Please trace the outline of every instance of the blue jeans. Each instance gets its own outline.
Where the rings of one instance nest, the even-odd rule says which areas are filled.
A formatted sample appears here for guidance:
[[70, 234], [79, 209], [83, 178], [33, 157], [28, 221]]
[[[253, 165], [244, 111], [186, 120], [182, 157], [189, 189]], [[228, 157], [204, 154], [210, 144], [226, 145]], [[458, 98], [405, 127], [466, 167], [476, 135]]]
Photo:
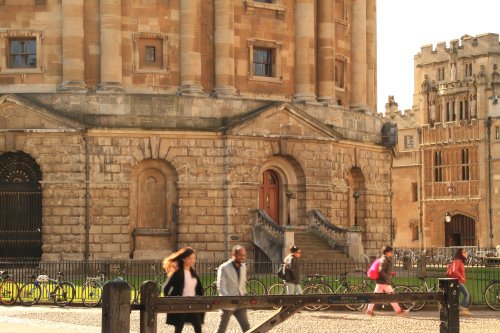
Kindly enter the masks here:
[[470, 301], [470, 294], [466, 287], [463, 284], [459, 283], [458, 286], [460, 291], [463, 295], [462, 303], [459, 305], [463, 308], [468, 308]]

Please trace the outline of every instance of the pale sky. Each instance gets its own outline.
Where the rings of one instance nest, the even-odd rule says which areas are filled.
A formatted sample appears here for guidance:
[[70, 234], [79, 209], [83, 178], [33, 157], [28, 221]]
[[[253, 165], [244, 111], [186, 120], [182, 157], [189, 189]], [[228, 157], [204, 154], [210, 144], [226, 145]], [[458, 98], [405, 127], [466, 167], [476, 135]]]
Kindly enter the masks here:
[[450, 40], [457, 39], [466, 34], [473, 36], [485, 33], [495, 33], [500, 34], [500, 0], [377, 0], [377, 55], [378, 63], [377, 112], [383, 112], [389, 95], [393, 94], [400, 110], [412, 108], [413, 90], [413, 59], [423, 45], [430, 44], [435, 45], [439, 42], [445, 42], [448, 48]]

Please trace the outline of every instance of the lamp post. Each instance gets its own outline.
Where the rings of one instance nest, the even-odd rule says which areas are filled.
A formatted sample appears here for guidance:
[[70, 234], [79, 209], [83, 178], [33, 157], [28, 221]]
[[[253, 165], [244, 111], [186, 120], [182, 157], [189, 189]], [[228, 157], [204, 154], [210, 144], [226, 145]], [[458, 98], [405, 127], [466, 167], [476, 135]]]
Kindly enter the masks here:
[[287, 190], [286, 192], [287, 204], [287, 224], [288, 226], [291, 225], [290, 210], [290, 200], [293, 194], [291, 191]]
[[353, 196], [353, 197], [355, 201], [355, 205], [354, 220], [354, 226], [357, 227], [358, 225], [358, 219], [357, 214], [358, 200], [360, 195], [358, 191], [354, 191]]

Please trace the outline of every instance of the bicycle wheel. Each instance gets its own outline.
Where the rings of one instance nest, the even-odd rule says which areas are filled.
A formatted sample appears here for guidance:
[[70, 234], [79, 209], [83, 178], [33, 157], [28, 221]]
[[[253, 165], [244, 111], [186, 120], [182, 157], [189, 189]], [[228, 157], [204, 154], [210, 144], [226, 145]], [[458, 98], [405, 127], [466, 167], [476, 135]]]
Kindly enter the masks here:
[[212, 284], [208, 286], [204, 289], [203, 295], [206, 296], [218, 296], [218, 294], [216, 286], [213, 284]]
[[257, 279], [252, 278], [247, 280], [246, 286], [247, 290], [247, 295], [253, 296], [262, 295], [266, 295], [267, 291], [265, 286], [261, 281]]
[[[415, 300], [414, 305], [411, 309], [411, 311], [419, 311], [423, 309], [426, 303], [426, 301], [416, 301]], [[412, 292], [424, 292], [422, 289], [416, 286], [411, 286], [413, 287], [408, 287], [410, 288]]]
[[54, 288], [53, 295], [53, 300], [55, 304], [62, 307], [72, 303], [76, 293], [74, 285], [72, 283], [65, 281], [66, 282], [62, 282]]
[[95, 307], [101, 302], [103, 289], [102, 288], [102, 287], [98, 282], [94, 281], [89, 281], [84, 284], [84, 285], [82, 289], [82, 302], [85, 306], [90, 307]]
[[[404, 286], [398, 286], [394, 287], [394, 292], [397, 293], [411, 293], [413, 292], [411, 288]], [[406, 301], [399, 305], [403, 308], [409, 310], [411, 310], [415, 304], [415, 301]]]
[[11, 305], [15, 303], [18, 297], [19, 293], [19, 288], [16, 282], [11, 280], [7, 280], [0, 283], [0, 303], [4, 304], [5, 305]]
[[[343, 292], [346, 293], [367, 293], [368, 291], [365, 285], [363, 284], [356, 284], [358, 285], [351, 286]], [[354, 304], [349, 304], [345, 306], [350, 310], [357, 311], [363, 311], [367, 309], [368, 304], [364, 303], [358, 303]]]
[[[272, 285], [267, 292], [268, 295], [285, 295], [287, 294], [286, 285], [283, 283], [277, 283], [273, 285]], [[278, 309], [282, 307], [280, 306], [273, 306], [274, 309]]]
[[130, 292], [130, 303], [131, 305], [137, 302], [138, 298], [137, 297], [137, 291], [135, 287], [131, 282], [127, 281], [128, 286], [129, 284]]
[[[333, 289], [332, 291], [331, 287], [326, 284], [322, 283], [320, 283], [315, 285], [320, 294], [333, 294]], [[328, 304], [324, 304], [319, 306], [319, 310], [321, 310], [323, 311], [328, 309], [332, 305]]]
[[[322, 293], [319, 288], [315, 285], [311, 285], [306, 287], [303, 289], [303, 294], [306, 295], [311, 295], [320, 294]], [[304, 308], [310, 311], [316, 311], [320, 309], [321, 308], [321, 304], [317, 305], [311, 304], [308, 305]]]
[[26, 306], [30, 306], [39, 302], [42, 294], [41, 287], [33, 282], [29, 283], [24, 284], [19, 293], [19, 299], [21, 303], [22, 304]]
[[488, 307], [492, 310], [496, 311], [500, 311], [500, 283], [495, 283], [491, 284], [485, 289], [484, 294], [484, 299]]

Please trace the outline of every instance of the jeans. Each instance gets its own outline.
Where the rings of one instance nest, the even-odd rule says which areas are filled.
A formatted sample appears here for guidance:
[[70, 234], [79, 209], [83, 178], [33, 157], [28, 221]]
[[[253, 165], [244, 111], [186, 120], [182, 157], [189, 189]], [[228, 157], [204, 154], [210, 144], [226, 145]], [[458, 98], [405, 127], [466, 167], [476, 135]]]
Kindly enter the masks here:
[[460, 305], [463, 308], [467, 308], [469, 307], [470, 299], [470, 294], [466, 287], [462, 284], [460, 283], [459, 282], [458, 287], [460, 291], [463, 295], [464, 296]]
[[295, 294], [299, 295], [303, 293], [302, 292], [301, 285], [300, 284], [296, 284], [287, 282], [286, 286], [287, 290], [287, 294]]
[[249, 331], [250, 327], [250, 326], [248, 321], [246, 309], [241, 309], [229, 310], [223, 309], [221, 313], [219, 327], [217, 331], [217, 333], [225, 333], [230, 319], [231, 315], [234, 315], [240, 326], [243, 332]]
[[[383, 284], [376, 284], [376, 286], [374, 292], [377, 293], [394, 293], [393, 289], [391, 285]], [[401, 310], [401, 309], [398, 303], [391, 303], [392, 306], [395, 312], [396, 311], [398, 314]], [[369, 312], [373, 312], [373, 311], [375, 304], [369, 304], [367, 311]]]

